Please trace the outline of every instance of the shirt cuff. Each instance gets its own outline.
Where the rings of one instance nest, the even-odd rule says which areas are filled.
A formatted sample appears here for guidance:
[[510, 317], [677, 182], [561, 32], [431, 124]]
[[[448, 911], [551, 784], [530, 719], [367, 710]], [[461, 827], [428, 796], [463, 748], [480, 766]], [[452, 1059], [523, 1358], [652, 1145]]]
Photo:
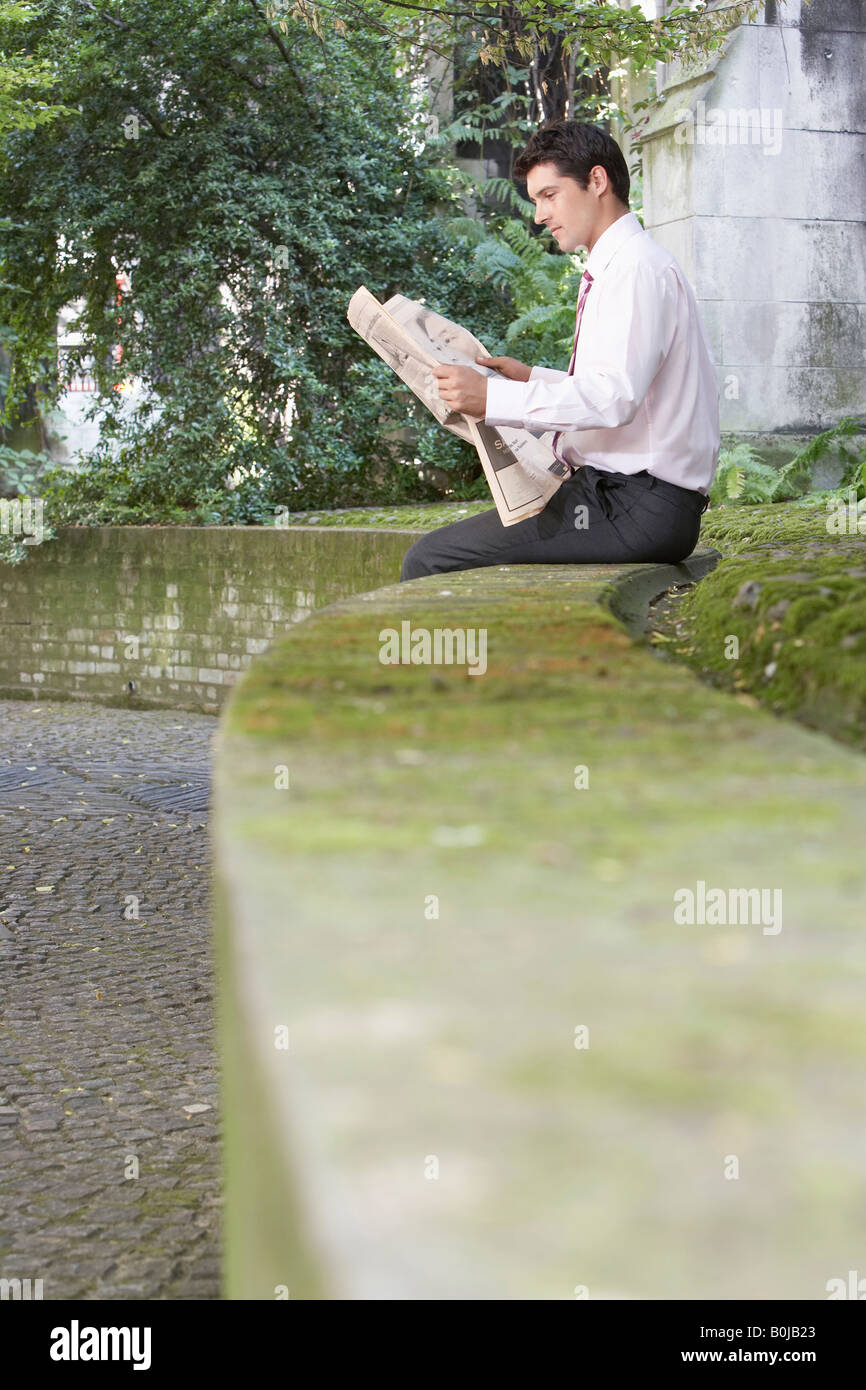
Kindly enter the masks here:
[[558, 369], [547, 368], [540, 366], [534, 366], [531, 371], [531, 380], [550, 380], [555, 381], [568, 377], [569, 373]]
[[524, 427], [523, 406], [528, 383], [517, 382], [490, 376], [487, 383], [487, 395], [485, 423], [489, 425], [506, 426], [519, 429]]

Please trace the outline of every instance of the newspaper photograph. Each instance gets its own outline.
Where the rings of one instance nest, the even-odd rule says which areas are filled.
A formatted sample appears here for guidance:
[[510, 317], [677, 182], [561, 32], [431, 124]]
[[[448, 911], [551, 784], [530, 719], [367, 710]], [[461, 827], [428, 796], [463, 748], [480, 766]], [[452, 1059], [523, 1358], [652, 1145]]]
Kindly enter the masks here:
[[475, 446], [503, 526], [512, 525], [542, 511], [563, 480], [548, 470], [556, 461], [551, 447], [552, 431], [536, 436], [528, 431], [488, 425], [451, 410], [440, 398], [432, 368], [438, 363], [469, 366], [487, 376], [496, 374], [475, 361], [476, 356], [491, 357], [486, 348], [466, 329], [421, 304], [398, 294], [382, 304], [363, 286], [351, 297], [347, 317], [354, 329], [426, 406], [441, 425]]

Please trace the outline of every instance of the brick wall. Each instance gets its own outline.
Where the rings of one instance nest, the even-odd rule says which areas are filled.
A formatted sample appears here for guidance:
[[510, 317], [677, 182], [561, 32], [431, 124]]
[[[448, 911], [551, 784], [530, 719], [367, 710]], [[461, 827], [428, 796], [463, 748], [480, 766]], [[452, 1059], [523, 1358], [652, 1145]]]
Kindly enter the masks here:
[[401, 558], [418, 532], [337, 529], [97, 527], [68, 529], [33, 551], [21, 566], [0, 565], [0, 694], [38, 698], [77, 698], [142, 707], [176, 707], [216, 712], [239, 675], [273, 638], [313, 610], [353, 593], [373, 589], [399, 579]]

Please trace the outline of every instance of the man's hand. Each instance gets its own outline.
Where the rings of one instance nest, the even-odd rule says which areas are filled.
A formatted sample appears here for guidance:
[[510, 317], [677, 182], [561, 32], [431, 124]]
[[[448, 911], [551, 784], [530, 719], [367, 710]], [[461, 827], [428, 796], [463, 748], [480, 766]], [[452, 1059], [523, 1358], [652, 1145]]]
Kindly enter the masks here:
[[516, 359], [509, 357], [493, 357], [485, 358], [477, 357], [476, 361], [481, 362], [511, 380], [524, 382], [530, 379], [532, 368]]
[[[475, 419], [483, 419], [486, 414], [487, 384], [484, 377], [469, 367], [441, 365], [433, 368], [441, 398], [453, 410]], [[530, 379], [532, 368], [512, 357], [479, 357], [474, 360], [511, 380], [524, 382]]]
[[452, 410], [475, 419], [484, 419], [486, 414], [487, 378], [471, 367], [438, 365], [432, 369], [437, 382], [440, 397]]

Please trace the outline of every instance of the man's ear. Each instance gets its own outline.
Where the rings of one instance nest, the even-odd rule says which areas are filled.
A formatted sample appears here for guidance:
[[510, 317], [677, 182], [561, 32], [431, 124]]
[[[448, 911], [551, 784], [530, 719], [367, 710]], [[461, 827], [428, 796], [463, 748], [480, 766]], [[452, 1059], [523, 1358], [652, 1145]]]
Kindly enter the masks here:
[[590, 185], [598, 198], [603, 195], [605, 191], [609, 189], [610, 183], [607, 171], [600, 165], [594, 165], [590, 171], [589, 176]]

